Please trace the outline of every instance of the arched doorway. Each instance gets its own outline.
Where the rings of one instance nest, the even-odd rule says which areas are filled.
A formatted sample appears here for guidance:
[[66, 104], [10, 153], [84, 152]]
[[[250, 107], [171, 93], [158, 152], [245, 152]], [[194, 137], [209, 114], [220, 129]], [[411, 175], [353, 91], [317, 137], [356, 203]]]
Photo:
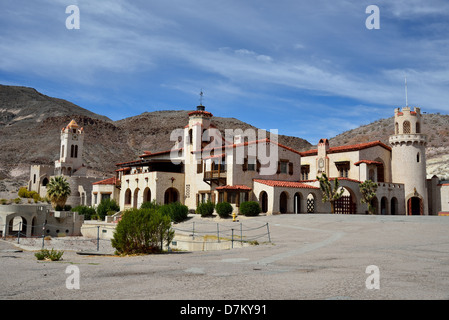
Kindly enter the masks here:
[[148, 187], [144, 189], [143, 194], [143, 203], [151, 201], [151, 192], [150, 187], [149, 189]]
[[285, 191], [280, 194], [279, 205], [280, 209], [280, 213], [287, 213], [287, 207], [288, 201], [287, 203], [288, 197], [287, 191], [286, 193]]
[[260, 201], [261, 209], [262, 213], [266, 213], [268, 210], [268, 196], [266, 192], [264, 191], [262, 191], [259, 196], [259, 203]]
[[314, 213], [315, 211], [315, 198], [314, 194], [310, 193], [309, 193], [307, 197], [307, 213]]
[[168, 204], [170, 203], [177, 202], [179, 198], [179, 193], [177, 189], [172, 187], [170, 187], [165, 191], [164, 198], [164, 204]]
[[127, 205], [131, 205], [131, 190], [128, 188], [125, 192], [125, 197], [124, 204]]
[[374, 196], [371, 201], [371, 205], [373, 209], [373, 214], [378, 214], [379, 212], [379, 202], [376, 196]]
[[296, 215], [297, 214], [301, 212], [301, 194], [298, 192], [296, 192], [293, 199], [293, 211]]
[[140, 189], [138, 188], [136, 188], [133, 195], [133, 208], [138, 208], [138, 196]]
[[382, 197], [381, 202], [381, 208], [380, 213], [381, 215], [385, 215], [389, 214], [388, 211], [388, 201], [386, 197]]
[[342, 197], [338, 199], [334, 202], [334, 213], [341, 214], [355, 214], [356, 212], [356, 204], [354, 200], [356, 198], [353, 194], [352, 190], [346, 187], [340, 187], [344, 189], [344, 191]]
[[35, 217], [33, 217], [32, 222], [31, 236], [37, 236], [38, 234], [38, 226], [36, 225], [37, 223], [37, 218]]
[[410, 197], [407, 203], [408, 211], [408, 215], [422, 215], [423, 208], [422, 203], [422, 199], [418, 197]]
[[26, 219], [20, 216], [16, 216], [10, 220], [9, 225], [8, 235], [17, 236], [20, 231], [20, 236], [26, 236], [27, 227], [27, 223]]
[[398, 202], [397, 198], [393, 197], [391, 200], [391, 204], [390, 209], [391, 215], [397, 215], [398, 213]]

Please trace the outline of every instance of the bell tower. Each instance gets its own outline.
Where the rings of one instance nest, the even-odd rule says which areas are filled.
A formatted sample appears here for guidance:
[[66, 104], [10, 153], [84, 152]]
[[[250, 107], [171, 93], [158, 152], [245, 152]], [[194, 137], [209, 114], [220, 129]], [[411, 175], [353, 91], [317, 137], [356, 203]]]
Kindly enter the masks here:
[[402, 108], [395, 108], [394, 125], [395, 130], [394, 135], [390, 135], [389, 142], [392, 148], [392, 181], [404, 184], [406, 207], [406, 215], [428, 215], [428, 201], [426, 177], [426, 156], [425, 154], [427, 139], [426, 135], [422, 134], [422, 121], [420, 108], [416, 107], [412, 110], [409, 106]]
[[62, 128], [60, 136], [61, 141], [60, 154], [60, 159], [55, 161], [55, 175], [65, 175], [70, 176], [74, 173], [80, 170], [83, 166], [83, 146], [84, 132], [83, 128], [79, 127], [75, 120], [72, 120], [66, 127]]

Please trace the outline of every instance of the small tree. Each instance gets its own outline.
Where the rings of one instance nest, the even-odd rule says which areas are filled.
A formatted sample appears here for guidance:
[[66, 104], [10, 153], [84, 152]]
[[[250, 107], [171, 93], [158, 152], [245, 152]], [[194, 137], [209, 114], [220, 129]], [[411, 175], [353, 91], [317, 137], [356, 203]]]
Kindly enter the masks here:
[[47, 196], [50, 200], [54, 208], [59, 207], [64, 207], [68, 197], [70, 196], [71, 192], [70, 186], [66, 179], [62, 176], [53, 177], [47, 185]]
[[335, 201], [341, 198], [344, 192], [343, 188], [339, 189], [339, 182], [337, 178], [334, 179], [334, 184], [332, 185], [327, 176], [324, 172], [321, 177], [316, 176], [320, 183], [320, 188], [323, 194], [322, 200], [324, 204], [324, 202], [329, 201], [331, 205], [331, 213], [335, 213]]
[[97, 206], [96, 211], [97, 215], [99, 216], [102, 221], [106, 215], [111, 211], [117, 212], [120, 211], [120, 208], [116, 201], [112, 199], [102, 199], [99, 205]]
[[163, 214], [155, 209], [131, 209], [124, 212], [121, 219], [118, 223], [112, 240], [111, 241], [112, 246], [116, 249], [116, 253], [121, 255], [132, 254], [141, 254], [158, 253], [162, 251], [164, 242], [168, 245], [173, 240], [174, 232], [171, 228], [171, 220], [169, 216]]
[[215, 209], [218, 215], [222, 218], [226, 218], [230, 216], [232, 214], [233, 208], [231, 204], [227, 202], [216, 203]]
[[368, 212], [371, 214], [375, 214], [375, 209], [372, 205], [371, 203], [372, 199], [376, 196], [376, 192], [378, 187], [377, 183], [374, 182], [370, 180], [366, 180], [366, 181], [360, 184], [359, 186], [361, 194], [362, 194], [361, 203], [364, 203], [368, 205]]
[[240, 213], [245, 216], [258, 216], [261, 211], [261, 209], [259, 203], [256, 201], [245, 201], [247, 202], [242, 202], [240, 205]]
[[209, 200], [206, 202], [200, 203], [197, 208], [196, 211], [196, 213], [201, 215], [203, 217], [212, 216], [216, 205]]

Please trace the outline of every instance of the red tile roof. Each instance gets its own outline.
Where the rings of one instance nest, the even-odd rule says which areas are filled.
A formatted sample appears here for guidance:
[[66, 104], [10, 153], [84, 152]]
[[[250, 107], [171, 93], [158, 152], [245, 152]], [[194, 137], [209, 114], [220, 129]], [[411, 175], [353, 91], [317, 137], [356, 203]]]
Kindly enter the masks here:
[[269, 180], [255, 179], [252, 181], [256, 182], [270, 186], [275, 187], [282, 187], [297, 188], [316, 189], [320, 189], [317, 187], [315, 187], [301, 182], [289, 181]]
[[227, 185], [225, 186], [217, 187], [216, 190], [237, 190], [250, 191], [253, 190], [249, 187], [245, 185], [235, 185], [233, 186]]
[[116, 177], [111, 177], [113, 178], [110, 178], [96, 182], [92, 183], [94, 185], [115, 185], [117, 181]]
[[201, 110], [198, 110], [188, 113], [189, 116], [196, 115], [204, 115], [210, 117], [214, 116], [212, 114], [212, 113], [205, 111]]
[[[357, 151], [372, 147], [379, 146], [380, 146], [390, 151], [391, 151], [391, 147], [388, 146], [380, 141], [372, 141], [374, 142], [360, 143], [360, 144], [341, 146], [328, 148], [327, 154], [336, 153], [353, 151]], [[301, 157], [302, 156], [306, 156], [317, 155], [318, 151], [318, 149], [313, 149], [304, 152], [300, 152]]]
[[370, 160], [361, 160], [353, 164], [356, 166], [357, 166], [362, 163], [365, 163], [369, 165], [373, 164], [376, 165], [382, 165], [382, 162]]

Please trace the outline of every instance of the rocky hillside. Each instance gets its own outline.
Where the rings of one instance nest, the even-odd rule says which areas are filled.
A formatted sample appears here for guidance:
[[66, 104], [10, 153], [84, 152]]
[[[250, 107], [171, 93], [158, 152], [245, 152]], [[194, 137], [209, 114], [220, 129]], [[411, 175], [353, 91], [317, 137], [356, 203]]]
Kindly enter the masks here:
[[[427, 174], [429, 178], [435, 175], [449, 179], [449, 115], [433, 114], [423, 114], [422, 132], [427, 135], [427, 146], [426, 150], [427, 164]], [[394, 133], [394, 117], [385, 119], [381, 119], [377, 121], [343, 133], [329, 140], [331, 146], [354, 144], [376, 140], [380, 140], [387, 144], [390, 135]]]
[[[60, 140], [59, 136], [61, 128], [65, 127], [73, 118], [85, 130], [84, 151], [83, 157], [88, 169], [89, 174], [99, 176], [110, 176], [116, 168], [115, 163], [133, 160], [145, 151], [155, 152], [170, 149], [173, 145], [170, 136], [172, 130], [184, 127], [188, 122], [188, 111], [159, 111], [147, 113], [117, 121], [112, 121], [108, 118], [91, 112], [67, 101], [46, 96], [31, 88], [6, 86], [0, 85], [0, 133], [1, 141], [0, 164], [0, 192], [26, 184], [29, 176], [29, 168], [31, 164], [52, 164], [59, 156]], [[240, 128], [244, 130], [255, 127], [233, 118], [226, 118], [214, 117], [213, 122], [223, 133], [226, 128]], [[299, 150], [308, 150], [312, 145], [305, 140], [295, 137], [279, 136], [279, 142]]]

